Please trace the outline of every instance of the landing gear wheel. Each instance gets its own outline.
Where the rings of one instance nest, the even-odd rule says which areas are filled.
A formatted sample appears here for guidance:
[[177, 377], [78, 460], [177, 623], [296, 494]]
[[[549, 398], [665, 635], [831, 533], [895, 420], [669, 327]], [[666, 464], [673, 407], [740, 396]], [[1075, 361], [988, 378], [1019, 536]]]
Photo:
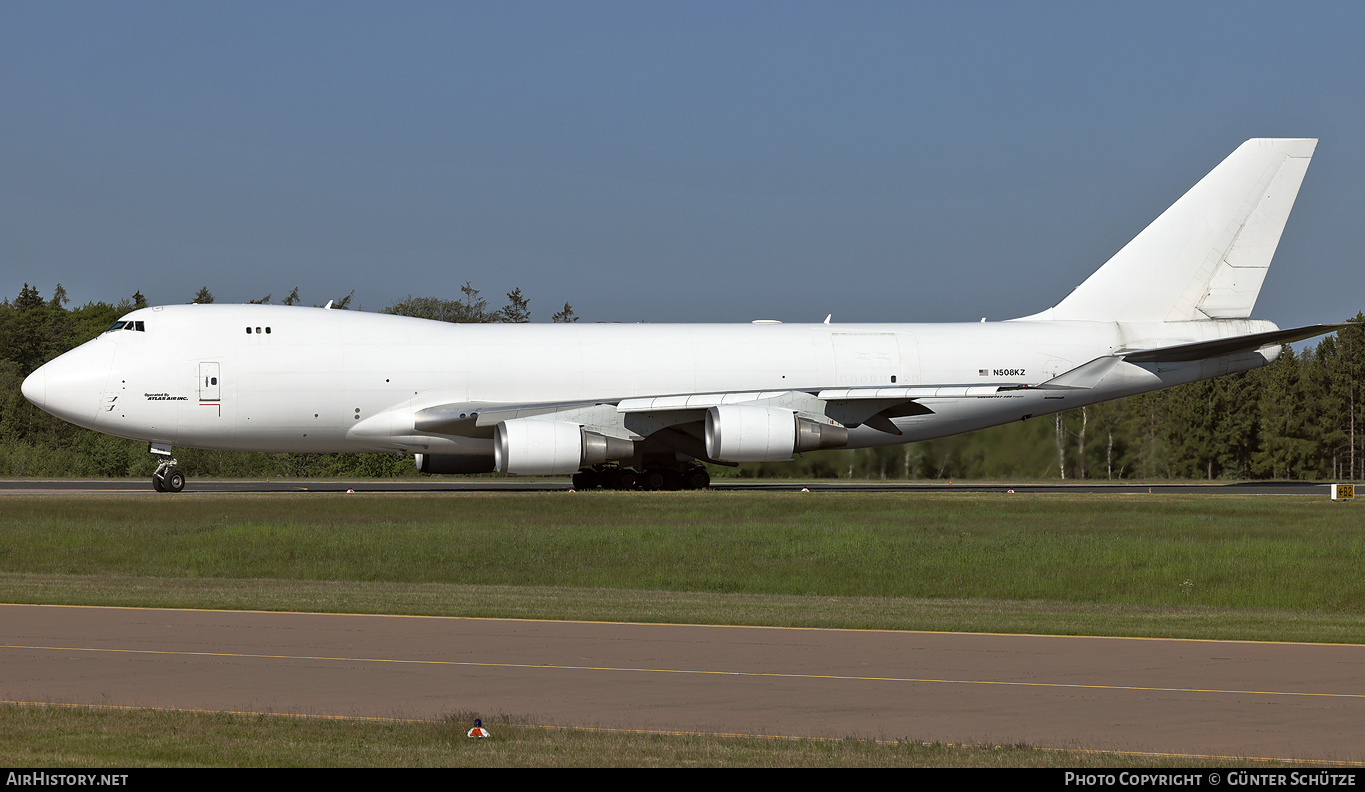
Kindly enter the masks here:
[[684, 487], [687, 489], [705, 489], [709, 487], [710, 481], [709, 473], [703, 468], [695, 468], [684, 473]]
[[175, 493], [181, 492], [184, 488], [186, 480], [184, 474], [180, 471], [172, 469], [163, 475], [162, 482], [163, 491]]
[[640, 482], [642, 488], [648, 491], [658, 491], [666, 488], [668, 480], [666, 472], [662, 470], [654, 469], [649, 469], [644, 472]]
[[159, 461], [152, 477], [153, 488], [158, 492], [170, 492], [177, 493], [183, 490], [185, 482], [185, 475], [176, 469], [178, 462], [170, 456], [171, 448], [169, 444], [153, 443], [149, 447], [150, 451], [158, 457]]

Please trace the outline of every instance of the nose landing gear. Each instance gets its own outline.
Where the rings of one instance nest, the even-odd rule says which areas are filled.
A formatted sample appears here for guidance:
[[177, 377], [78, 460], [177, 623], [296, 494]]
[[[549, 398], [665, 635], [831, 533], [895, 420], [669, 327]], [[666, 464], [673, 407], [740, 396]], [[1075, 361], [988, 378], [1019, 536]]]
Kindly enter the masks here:
[[152, 477], [153, 488], [158, 492], [167, 492], [178, 493], [184, 489], [186, 479], [184, 474], [176, 468], [178, 461], [171, 457], [171, 445], [161, 443], [152, 443], [149, 447], [150, 452], [160, 458], [158, 466]]
[[176, 460], [169, 459], [160, 463], [157, 470], [152, 477], [152, 485], [156, 491], [177, 493], [183, 490], [186, 480], [183, 473], [175, 468]]

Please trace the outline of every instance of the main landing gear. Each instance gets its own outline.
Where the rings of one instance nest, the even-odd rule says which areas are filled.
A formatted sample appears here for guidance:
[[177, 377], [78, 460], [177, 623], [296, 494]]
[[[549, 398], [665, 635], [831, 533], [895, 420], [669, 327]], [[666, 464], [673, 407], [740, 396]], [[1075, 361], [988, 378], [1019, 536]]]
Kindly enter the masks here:
[[159, 464], [152, 477], [153, 488], [158, 492], [167, 492], [178, 493], [184, 489], [186, 478], [184, 474], [176, 468], [178, 461], [171, 457], [171, 448], [170, 444], [152, 443], [149, 447], [150, 452], [159, 458]]
[[648, 468], [643, 471], [614, 465], [597, 465], [577, 472], [572, 479], [573, 487], [579, 491], [599, 488], [611, 490], [645, 490], [649, 491], [706, 489], [710, 483], [710, 476], [703, 465], [691, 465], [685, 468]]

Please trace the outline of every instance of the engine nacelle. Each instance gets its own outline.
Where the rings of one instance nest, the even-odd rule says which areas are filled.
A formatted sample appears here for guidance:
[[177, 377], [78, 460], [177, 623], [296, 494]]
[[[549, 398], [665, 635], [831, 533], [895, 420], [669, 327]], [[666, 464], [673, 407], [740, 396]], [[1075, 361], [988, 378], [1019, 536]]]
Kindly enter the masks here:
[[582, 466], [633, 457], [634, 442], [586, 431], [582, 426], [569, 422], [532, 418], [520, 418], [499, 422], [494, 431], [494, 457], [497, 471], [512, 475], [557, 475], [574, 473]]
[[846, 447], [848, 440], [848, 429], [842, 425], [830, 423], [820, 423], [800, 417], [796, 417], [796, 451], [801, 452], [825, 449]]
[[785, 461], [792, 457], [793, 452], [842, 447], [847, 444], [848, 430], [842, 426], [821, 424], [798, 416], [790, 409], [749, 405], [720, 405], [709, 409], [706, 416], [705, 433], [706, 452], [711, 459], [728, 462]]

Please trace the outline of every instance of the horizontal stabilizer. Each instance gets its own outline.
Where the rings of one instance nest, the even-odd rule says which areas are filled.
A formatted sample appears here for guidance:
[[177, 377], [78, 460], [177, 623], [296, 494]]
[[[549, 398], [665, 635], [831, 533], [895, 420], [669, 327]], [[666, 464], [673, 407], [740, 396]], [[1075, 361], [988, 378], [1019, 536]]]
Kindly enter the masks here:
[[1181, 362], [1198, 360], [1230, 354], [1241, 351], [1251, 351], [1268, 345], [1289, 343], [1330, 333], [1357, 324], [1349, 322], [1315, 325], [1160, 348], [1114, 353], [1127, 361], [1135, 363], [1148, 362]]

